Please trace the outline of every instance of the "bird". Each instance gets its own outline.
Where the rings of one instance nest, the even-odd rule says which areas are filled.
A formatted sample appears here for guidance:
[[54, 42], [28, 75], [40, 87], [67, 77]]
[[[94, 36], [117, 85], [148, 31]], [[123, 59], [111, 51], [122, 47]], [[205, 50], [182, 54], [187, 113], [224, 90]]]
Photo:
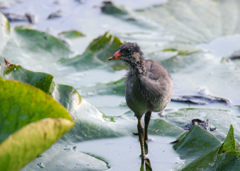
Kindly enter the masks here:
[[[125, 91], [125, 96], [126, 102], [128, 106], [134, 113], [138, 121], [137, 127], [140, 144], [142, 161], [145, 160], [145, 156], [148, 152], [148, 129], [152, 112], [157, 112], [161, 113], [167, 105], [171, 100], [173, 93], [173, 83], [170, 75], [166, 69], [162, 65], [156, 61], [149, 59], [145, 59], [143, 53], [140, 48], [138, 44], [134, 42], [129, 42], [122, 44], [119, 48], [108, 60], [123, 60], [128, 66], [128, 70], [125, 82], [126, 86]], [[145, 129], [141, 122], [141, 118], [145, 113], [144, 120]]]

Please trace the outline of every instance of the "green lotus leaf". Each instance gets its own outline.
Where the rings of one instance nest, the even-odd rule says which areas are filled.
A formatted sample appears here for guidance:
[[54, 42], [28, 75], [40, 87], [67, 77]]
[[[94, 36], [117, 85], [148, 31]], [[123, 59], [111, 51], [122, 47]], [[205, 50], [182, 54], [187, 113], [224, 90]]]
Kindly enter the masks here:
[[26, 69], [19, 65], [9, 64], [5, 66], [4, 74], [4, 78], [10, 80], [14, 80], [29, 84], [44, 91], [46, 93], [53, 96], [56, 101], [57, 101], [65, 107], [70, 113], [74, 112], [74, 105], [82, 103], [81, 102], [82, 97], [78, 94], [77, 90], [75, 89], [71, 86], [58, 84], [53, 81], [53, 76], [49, 74], [40, 72], [34, 72]]
[[205, 154], [214, 149], [221, 144], [219, 140], [210, 133], [204, 129], [198, 126], [194, 126], [185, 136], [181, 138], [179, 142], [176, 142], [178, 143], [174, 145], [174, 149], [179, 153], [181, 158], [184, 159], [188, 159], [187, 163]]
[[[192, 119], [196, 119], [197, 118], [206, 121], [208, 120], [209, 127], [212, 128], [216, 128], [216, 130], [211, 132], [214, 136], [216, 136], [219, 140], [224, 141], [228, 132], [228, 128], [224, 125], [229, 125], [233, 124], [234, 127], [238, 127], [238, 125], [232, 122], [233, 120], [237, 119], [237, 116], [231, 114], [230, 110], [223, 109], [203, 108], [184, 108], [174, 112], [169, 112], [166, 116], [166, 121], [172, 123], [173, 123], [180, 127], [185, 128], [186, 125], [192, 123]], [[238, 129], [235, 130], [235, 134], [238, 138], [240, 134], [240, 133]], [[217, 120], [215, 119], [218, 118]]]
[[16, 81], [4, 80], [0, 80], [0, 102], [1, 100], [0, 106], [1, 110], [0, 115], [0, 142], [2, 142], [11, 135], [11, 134], [20, 129], [24, 126], [30, 123], [46, 118], [60, 118], [67, 119], [73, 121], [69, 114], [65, 109], [65, 108], [60, 105], [50, 96], [46, 94], [42, 91], [29, 85]]
[[66, 31], [59, 33], [59, 35], [64, 37], [67, 38], [74, 38], [86, 36], [84, 34], [76, 30], [72, 30], [70, 31]]
[[107, 2], [103, 2], [104, 4], [101, 8], [102, 12], [106, 14], [115, 15], [127, 15], [128, 13], [126, 10], [120, 7], [118, 7], [110, 1], [105, 1]]
[[204, 155], [200, 156], [200, 157], [193, 161], [182, 169], [182, 171], [186, 171], [199, 170], [207, 170], [207, 168], [209, 168], [214, 165], [217, 157], [216, 157], [218, 153], [218, 151], [220, 147], [221, 146], [216, 146], [216, 147], [209, 151]]
[[[1, 55], [10, 61], [14, 61], [14, 63], [21, 63], [21, 65], [28, 65], [29, 63], [30, 62], [35, 68], [39, 66], [39, 63], [44, 63], [44, 66], [52, 64], [54, 62], [58, 61], [59, 59], [64, 57], [64, 58], [68, 57], [72, 53], [70, 49], [68, 48], [66, 44], [59, 39], [53, 36], [43, 32], [24, 27], [16, 27], [16, 28], [10, 31], [10, 35], [8, 41], [5, 42], [6, 45], [4, 47], [2, 51], [0, 51], [0, 55]], [[28, 59], [27, 61], [23, 60], [26, 56]], [[30, 66], [30, 68], [33, 68], [33, 66]]]
[[[23, 45], [27, 46], [27, 48], [31, 51], [35, 51], [39, 49], [43, 49], [52, 53], [54, 53], [51, 55], [57, 55], [61, 54], [61, 56], [65, 56], [69, 55], [70, 51], [68, 47], [61, 41], [53, 36], [46, 33], [31, 29], [19, 27], [16, 27], [15, 30], [19, 37], [20, 37], [23, 39], [24, 39]], [[25, 38], [27, 37], [28, 39]]]
[[165, 121], [161, 119], [153, 119], [155, 120], [151, 120], [149, 127], [149, 134], [156, 135], [167, 136], [171, 136], [175, 137], [179, 135], [184, 132], [184, 130]]
[[18, 170], [32, 160], [38, 155], [47, 149], [74, 125], [68, 112], [50, 96], [45, 93], [41, 90], [21, 82], [0, 79], [0, 106], [1, 110], [0, 115], [0, 148], [1, 152], [0, 157], [0, 161], [1, 169], [6, 170]]
[[40, 72], [33, 72], [23, 68], [22, 66], [18, 65], [10, 65], [8, 68], [7, 66], [4, 72], [4, 75], [6, 79], [19, 81], [30, 84], [31, 85], [42, 90], [47, 93], [50, 94], [52, 90], [51, 87], [53, 76], [52, 75]]
[[101, 95], [112, 94], [110, 95], [114, 94], [122, 96], [126, 95], [125, 94], [125, 80], [123, 77], [122, 79], [115, 81], [103, 84], [98, 84], [94, 86], [90, 87], [82, 87], [82, 89], [81, 90], [85, 92], [95, 92], [90, 95]]
[[233, 126], [231, 125], [227, 136], [223, 144], [221, 145], [216, 145], [216, 147], [210, 150], [206, 153], [190, 163], [182, 169], [183, 171], [200, 170], [208, 171], [215, 170], [239, 170], [240, 166], [239, 157], [240, 157], [239, 152], [236, 147], [240, 146], [239, 145], [237, 141], [235, 141], [234, 134]]
[[72, 146], [68, 146], [64, 148], [59, 146], [57, 145], [59, 144], [55, 144], [55, 145], [41, 155], [41, 157], [37, 158], [26, 166], [20, 171], [26, 171], [33, 170], [37, 171], [38, 170], [42, 170], [41, 166], [43, 166], [45, 170], [83, 170], [85, 171], [96, 170], [100, 171], [109, 169], [108, 168], [108, 166], [106, 162], [102, 160], [88, 154], [85, 154], [76, 150], [74, 150]]
[[71, 86], [59, 84], [53, 82], [53, 90], [52, 94], [53, 98], [65, 107], [70, 113], [74, 113], [79, 105], [81, 105], [81, 103], [83, 99], [79, 94], [76, 89]]
[[118, 37], [112, 35], [107, 32], [104, 35], [97, 38], [92, 41], [86, 49], [82, 55], [77, 55], [76, 57], [69, 59], [61, 59], [60, 61], [62, 64], [69, 65], [73, 66], [79, 70], [82, 70], [97, 67], [95, 66], [108, 65], [117, 70], [119, 69], [126, 68], [126, 66], [123, 61], [119, 60], [113, 63], [107, 61], [110, 56], [114, 54], [114, 53], [119, 47], [122, 43], [119, 39]]
[[231, 125], [227, 136], [218, 153], [220, 154], [223, 153], [227, 152], [236, 151], [236, 143], [234, 135], [234, 130], [232, 125]]
[[106, 14], [107, 15], [111, 15], [120, 19], [129, 22], [127, 23], [131, 23], [140, 27], [151, 29], [155, 29], [155, 26], [150, 22], [146, 22], [145, 20], [141, 20], [136, 17], [136, 15], [132, 15], [130, 11], [126, 10], [124, 7], [115, 5], [115, 4], [110, 1], [105, 1], [104, 3], [103, 1], [103, 6], [101, 8], [102, 13]]
[[[239, 150], [238, 152], [234, 151], [236, 152], [228, 152], [220, 154], [220, 156], [218, 156], [218, 158], [212, 170], [227, 170], [236, 171], [240, 170], [240, 154]], [[210, 170], [212, 169], [207, 169]]]
[[55, 142], [65, 133], [71, 129], [74, 123], [67, 119], [53, 119], [47, 118], [49, 119], [44, 119], [36, 121], [26, 125], [14, 133], [1, 143], [0, 146], [1, 153], [0, 154], [0, 160], [1, 170], [9, 171], [12, 170], [18, 170], [27, 164], [48, 148]]

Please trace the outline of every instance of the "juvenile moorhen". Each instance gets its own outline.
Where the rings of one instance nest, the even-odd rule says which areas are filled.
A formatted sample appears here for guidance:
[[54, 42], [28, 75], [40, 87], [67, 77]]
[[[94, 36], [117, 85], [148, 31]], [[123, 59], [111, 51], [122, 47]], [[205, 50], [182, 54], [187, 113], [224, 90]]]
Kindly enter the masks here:
[[[167, 105], [170, 101], [173, 93], [173, 84], [170, 76], [166, 69], [161, 65], [157, 62], [153, 60], [145, 60], [142, 52], [139, 46], [135, 43], [128, 42], [122, 45], [121, 45], [117, 52], [107, 60], [114, 60], [119, 59], [125, 61], [129, 66], [129, 70], [127, 74], [126, 81], [126, 85], [125, 96], [128, 107], [134, 112], [138, 120], [138, 133], [141, 149], [141, 155], [143, 161], [145, 158], [145, 149], [147, 155], [148, 143], [148, 128], [151, 116], [151, 112], [162, 112]], [[145, 131], [141, 123], [141, 117], [145, 112]]]

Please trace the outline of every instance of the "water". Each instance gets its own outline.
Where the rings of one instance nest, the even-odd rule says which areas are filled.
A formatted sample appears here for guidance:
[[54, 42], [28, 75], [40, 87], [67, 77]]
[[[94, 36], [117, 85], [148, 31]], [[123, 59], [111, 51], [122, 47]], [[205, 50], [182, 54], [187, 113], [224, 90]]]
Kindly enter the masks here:
[[[141, 152], [140, 149], [140, 145], [137, 137], [133, 136], [126, 136], [128, 137], [116, 138], [105, 139], [99, 140], [87, 141], [76, 144], [77, 150], [83, 152], [93, 154], [97, 156], [102, 158], [110, 164], [110, 171], [139, 171], [141, 166], [141, 159], [139, 156]], [[155, 136], [151, 135], [150, 137], [151, 141], [149, 141], [149, 153], [146, 157], [150, 160], [151, 165], [154, 171], [155, 170], [168, 171], [174, 168], [179, 167], [177, 166], [184, 161], [180, 160], [178, 154], [173, 150], [171, 142], [175, 140], [175, 139], [171, 137], [165, 137]]]

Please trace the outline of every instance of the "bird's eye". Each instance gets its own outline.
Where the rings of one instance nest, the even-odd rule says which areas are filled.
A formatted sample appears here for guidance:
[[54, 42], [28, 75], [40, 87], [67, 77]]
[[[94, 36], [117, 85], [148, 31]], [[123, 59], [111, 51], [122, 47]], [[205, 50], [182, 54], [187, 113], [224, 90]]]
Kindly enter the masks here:
[[131, 49], [121, 49], [120, 52], [122, 54], [129, 54], [131, 51]]

